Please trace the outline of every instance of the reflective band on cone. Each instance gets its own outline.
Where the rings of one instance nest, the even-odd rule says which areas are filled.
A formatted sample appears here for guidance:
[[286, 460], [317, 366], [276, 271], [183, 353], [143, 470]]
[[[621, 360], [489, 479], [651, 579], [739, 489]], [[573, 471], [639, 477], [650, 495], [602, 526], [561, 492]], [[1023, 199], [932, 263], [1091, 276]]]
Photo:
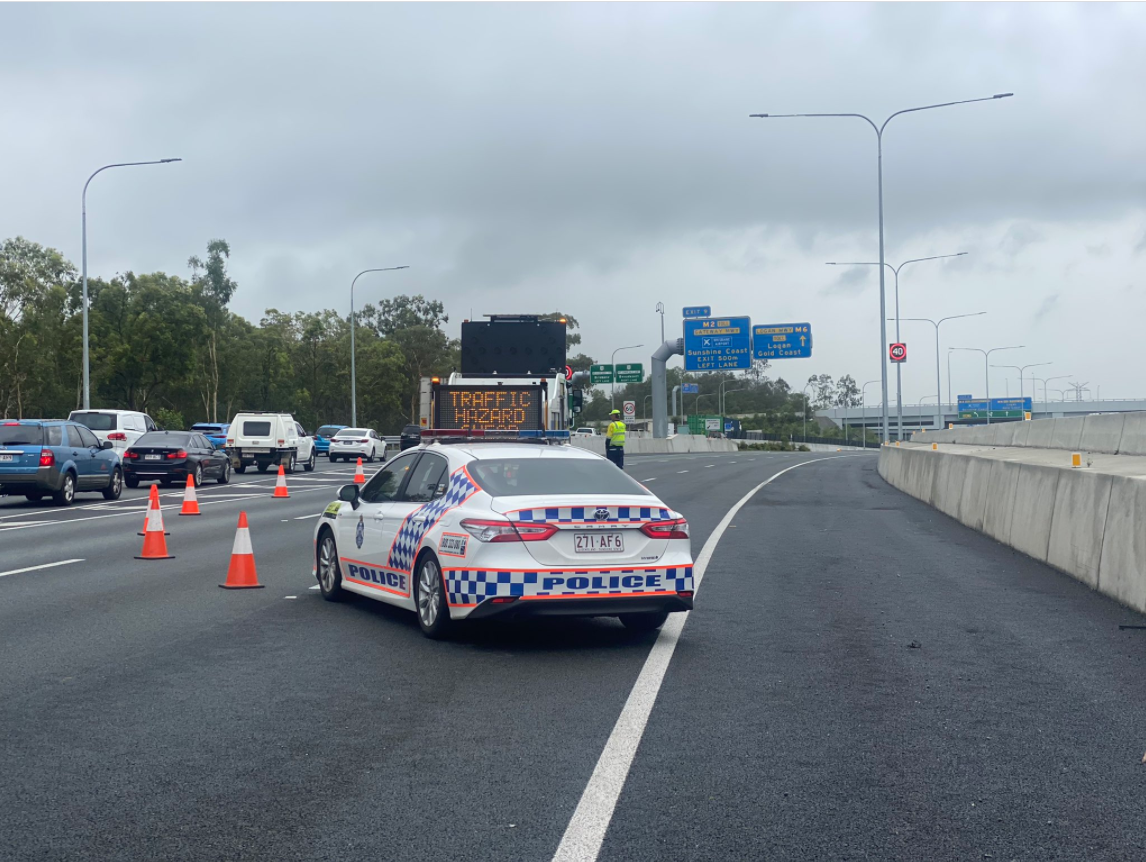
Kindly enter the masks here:
[[198, 505], [193, 475], [189, 473], [187, 479], [184, 498], [181, 510], [178, 515], [201, 515]]
[[357, 460], [357, 465], [355, 475], [353, 480], [355, 484], [364, 484], [366, 480], [364, 475], [361, 456]]
[[[150, 490], [148, 508], [145, 518], [144, 530], [139, 531], [137, 535], [141, 537], [145, 537], [146, 533], [148, 517], [150, 516], [151, 508], [160, 509], [158, 486], [153, 484]], [[165, 536], [171, 534], [168, 532], [164, 532]]]
[[290, 498], [286, 484], [284, 466], [280, 464], [275, 488], [272, 496], [275, 498]]
[[239, 518], [232, 554], [225, 583], [218, 586], [227, 589], [244, 589], [261, 588], [265, 585], [258, 584], [255, 561], [249, 531], [246, 513], [241, 511]]
[[144, 540], [141, 555], [134, 557], [138, 559], [150, 560], [159, 559], [170, 559], [175, 557], [167, 553], [163, 523], [157, 489], [152, 485], [152, 491], [149, 501], [149, 507], [145, 524]]

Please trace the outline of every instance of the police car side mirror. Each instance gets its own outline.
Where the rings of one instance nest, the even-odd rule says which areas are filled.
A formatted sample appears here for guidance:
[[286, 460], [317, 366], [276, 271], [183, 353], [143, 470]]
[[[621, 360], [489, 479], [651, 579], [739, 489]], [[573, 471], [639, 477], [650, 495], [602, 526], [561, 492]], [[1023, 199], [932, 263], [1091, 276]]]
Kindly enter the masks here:
[[360, 496], [358, 486], [354, 484], [347, 484], [340, 488], [338, 494], [338, 499], [344, 502], [349, 502], [355, 510], [358, 508]]

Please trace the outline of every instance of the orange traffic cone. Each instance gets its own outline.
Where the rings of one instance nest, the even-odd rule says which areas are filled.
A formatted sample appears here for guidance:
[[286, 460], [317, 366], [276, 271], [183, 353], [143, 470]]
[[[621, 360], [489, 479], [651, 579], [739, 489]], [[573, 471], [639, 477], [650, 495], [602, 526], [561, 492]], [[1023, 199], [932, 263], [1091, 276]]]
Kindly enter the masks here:
[[[160, 509], [158, 486], [153, 484], [150, 488], [148, 509], [145, 518], [144, 530], [139, 531], [137, 535], [141, 537], [146, 537], [147, 521], [152, 508]], [[165, 531], [164, 536], [171, 534]]]
[[238, 589], [261, 588], [265, 585], [258, 584], [256, 566], [249, 531], [246, 513], [241, 511], [239, 518], [232, 554], [225, 583], [218, 586], [227, 589]]
[[357, 465], [355, 475], [353, 480], [355, 484], [364, 484], [366, 480], [364, 475], [361, 456], [357, 460]]
[[140, 555], [134, 558], [139, 559], [150, 560], [159, 559], [170, 559], [174, 557], [167, 553], [163, 523], [157, 491], [153, 485], [145, 527], [143, 547]]
[[189, 473], [187, 479], [184, 498], [181, 510], [178, 515], [200, 515], [201, 513], [198, 505], [193, 475]]
[[286, 484], [284, 466], [280, 464], [275, 488], [272, 496], [275, 498], [290, 498]]

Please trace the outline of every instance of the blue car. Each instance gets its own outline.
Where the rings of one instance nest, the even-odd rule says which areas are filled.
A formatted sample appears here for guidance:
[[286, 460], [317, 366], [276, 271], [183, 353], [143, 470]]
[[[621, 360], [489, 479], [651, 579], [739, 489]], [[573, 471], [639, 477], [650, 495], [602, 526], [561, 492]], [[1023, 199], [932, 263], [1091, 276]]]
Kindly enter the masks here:
[[7, 420], [0, 423], [0, 494], [21, 494], [34, 502], [50, 495], [58, 505], [71, 505], [77, 492], [100, 491], [108, 501], [120, 498], [123, 485], [122, 463], [111, 441], [100, 442], [88, 428], [77, 423], [64, 420]]
[[315, 435], [315, 448], [317, 452], [324, 454], [328, 454], [330, 444], [330, 440], [338, 431], [350, 426], [342, 425], [323, 425], [316, 430]]
[[191, 426], [190, 431], [199, 433], [206, 437], [216, 449], [224, 448], [226, 443], [226, 433], [230, 426], [230, 423], [198, 423]]

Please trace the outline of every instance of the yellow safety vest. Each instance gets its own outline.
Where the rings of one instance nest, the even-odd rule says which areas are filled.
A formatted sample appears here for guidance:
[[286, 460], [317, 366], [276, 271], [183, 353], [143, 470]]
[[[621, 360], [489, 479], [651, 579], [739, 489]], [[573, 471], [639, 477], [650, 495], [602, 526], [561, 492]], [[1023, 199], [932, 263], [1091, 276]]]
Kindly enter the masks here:
[[609, 424], [606, 436], [610, 443], [615, 446], [624, 446], [627, 430], [625, 424], [620, 421], [614, 421]]

